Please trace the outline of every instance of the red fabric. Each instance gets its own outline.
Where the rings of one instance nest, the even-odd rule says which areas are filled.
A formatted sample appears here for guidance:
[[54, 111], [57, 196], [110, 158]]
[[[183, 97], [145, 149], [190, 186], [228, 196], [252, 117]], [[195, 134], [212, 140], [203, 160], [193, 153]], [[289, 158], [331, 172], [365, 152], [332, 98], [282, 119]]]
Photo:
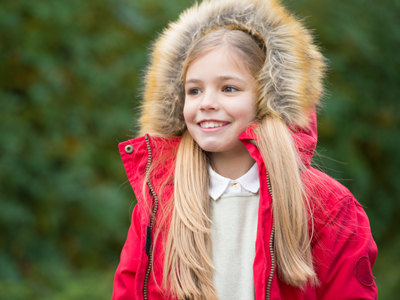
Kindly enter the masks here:
[[370, 261], [368, 257], [367, 256], [363, 256], [356, 262], [355, 267], [355, 275], [358, 280], [363, 284], [369, 286], [373, 284], [374, 282], [374, 278], [372, 273]]
[[[377, 291], [372, 274], [371, 268], [374, 264], [377, 254], [377, 248], [370, 231], [369, 221], [362, 207], [345, 187], [325, 174], [310, 167], [303, 180], [312, 205], [314, 229], [311, 244], [315, 267], [319, 281], [318, 287], [308, 287], [303, 290], [290, 286], [279, 279], [276, 270], [272, 281], [270, 299], [325, 299], [377, 299]], [[146, 236], [146, 229], [150, 219], [149, 208], [153, 205], [148, 194], [143, 196], [143, 185], [148, 157], [148, 152], [144, 137], [122, 142], [119, 146], [122, 159], [129, 179], [138, 201], [132, 216], [132, 222], [115, 277], [112, 300], [143, 300], [143, 284], [149, 260], [145, 252]], [[255, 258], [253, 268], [254, 272], [255, 294], [257, 300], [265, 299], [268, 279], [271, 269], [271, 261], [269, 243], [273, 223], [272, 208], [272, 199], [267, 186], [265, 166], [257, 147], [249, 141], [255, 138], [254, 126], [251, 126], [239, 137], [258, 164], [260, 183], [260, 199]], [[180, 139], [169, 139], [150, 137], [153, 162], [157, 163], [159, 157], [166, 158], [167, 163], [157, 166], [151, 181], [161, 202], [169, 198], [173, 191], [171, 182], [165, 182], [173, 170], [173, 158]], [[317, 141], [316, 120], [313, 112], [310, 125], [307, 129], [292, 128], [294, 141], [306, 166], [308, 167]], [[161, 289], [163, 262], [163, 248], [159, 238], [155, 247], [153, 268], [148, 281], [149, 300], [169, 299]], [[124, 150], [126, 145], [133, 145], [134, 153], [128, 154]], [[160, 207], [156, 219], [161, 220], [163, 211]], [[162, 192], [161, 185], [166, 183]]]

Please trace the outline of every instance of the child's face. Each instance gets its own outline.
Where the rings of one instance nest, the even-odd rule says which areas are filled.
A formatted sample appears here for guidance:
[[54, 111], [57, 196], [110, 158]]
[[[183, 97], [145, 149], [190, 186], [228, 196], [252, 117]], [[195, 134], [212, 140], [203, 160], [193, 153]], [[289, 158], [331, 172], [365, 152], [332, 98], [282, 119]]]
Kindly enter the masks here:
[[255, 120], [256, 112], [257, 83], [252, 75], [243, 65], [239, 56], [231, 50], [225, 47], [221, 47], [204, 54], [191, 63], [188, 67], [185, 82], [185, 93], [184, 118], [190, 134], [203, 150], [210, 152], [231, 153], [242, 151], [247, 151], [238, 138], [241, 133]]

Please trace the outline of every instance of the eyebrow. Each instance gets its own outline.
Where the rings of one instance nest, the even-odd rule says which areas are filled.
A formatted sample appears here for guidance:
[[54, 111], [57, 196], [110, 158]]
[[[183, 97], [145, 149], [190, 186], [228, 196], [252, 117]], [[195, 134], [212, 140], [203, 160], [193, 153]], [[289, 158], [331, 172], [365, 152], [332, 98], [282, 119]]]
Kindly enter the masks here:
[[[243, 83], [245, 83], [246, 82], [242, 79], [238, 77], [230, 76], [220, 76], [217, 78], [219, 81], [223, 81], [234, 80], [239, 81]], [[193, 78], [194, 79], [190, 79], [186, 81], [185, 80], [185, 84], [192, 83], [198, 83], [202, 82], [202, 80]]]

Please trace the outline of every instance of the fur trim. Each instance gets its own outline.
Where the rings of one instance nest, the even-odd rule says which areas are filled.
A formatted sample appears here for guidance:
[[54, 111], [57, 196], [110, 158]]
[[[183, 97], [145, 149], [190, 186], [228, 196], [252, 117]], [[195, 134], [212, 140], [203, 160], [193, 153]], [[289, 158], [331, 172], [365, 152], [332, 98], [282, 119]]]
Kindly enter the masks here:
[[309, 31], [276, 0], [214, 0], [203, 2], [183, 12], [177, 22], [171, 23], [156, 41], [152, 49], [150, 64], [145, 77], [144, 99], [141, 110], [140, 125], [140, 135], [147, 133], [157, 136], [180, 136], [186, 128], [183, 116], [184, 94], [182, 64], [186, 58], [188, 50], [199, 38], [211, 31], [222, 28], [231, 28], [243, 30], [263, 39], [266, 46], [266, 61], [262, 70], [261, 83], [261, 96], [266, 98], [267, 107], [259, 107], [259, 116], [275, 113], [289, 125], [296, 124], [304, 128], [308, 123], [309, 109], [319, 104], [323, 92], [322, 81], [325, 68], [325, 60], [313, 43], [313, 38]]

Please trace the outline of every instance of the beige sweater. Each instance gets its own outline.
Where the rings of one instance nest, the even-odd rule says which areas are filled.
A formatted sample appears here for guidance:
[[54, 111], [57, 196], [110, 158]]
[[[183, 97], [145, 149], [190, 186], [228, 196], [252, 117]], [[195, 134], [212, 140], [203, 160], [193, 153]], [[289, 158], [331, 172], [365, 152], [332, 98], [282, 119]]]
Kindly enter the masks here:
[[215, 287], [220, 300], [248, 300], [255, 299], [253, 269], [253, 265], [255, 254], [255, 245], [257, 225], [257, 218], [259, 199], [259, 193], [237, 193], [233, 194], [224, 194], [216, 200], [210, 200], [211, 202], [212, 257], [216, 269], [213, 275]]

